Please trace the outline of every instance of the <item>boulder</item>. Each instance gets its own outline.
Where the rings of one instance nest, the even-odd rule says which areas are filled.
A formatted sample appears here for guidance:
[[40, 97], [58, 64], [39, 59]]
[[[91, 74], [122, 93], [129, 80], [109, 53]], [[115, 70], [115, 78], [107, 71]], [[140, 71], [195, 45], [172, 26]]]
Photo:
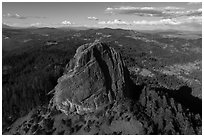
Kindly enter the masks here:
[[56, 108], [67, 114], [71, 112], [81, 113], [92, 112], [96, 110], [104, 108], [106, 106], [122, 99], [124, 95], [124, 90], [126, 85], [125, 66], [120, 54], [115, 51], [112, 47], [110, 47], [104, 43], [96, 41], [94, 43], [82, 45], [77, 49], [76, 53], [67, 66], [66, 66], [64, 74], [58, 79], [58, 83], [54, 89], [54, 93], [53, 102]]

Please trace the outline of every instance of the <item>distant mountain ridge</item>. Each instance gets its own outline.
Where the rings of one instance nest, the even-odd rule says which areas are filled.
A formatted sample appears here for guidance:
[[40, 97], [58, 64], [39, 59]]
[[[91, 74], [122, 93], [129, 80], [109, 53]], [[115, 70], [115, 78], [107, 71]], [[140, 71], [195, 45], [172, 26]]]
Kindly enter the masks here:
[[[24, 27], [10, 26], [6, 24], [2, 23], [2, 28], [9, 29], [48, 29], [52, 28], [53, 29], [68, 30], [82, 30], [97, 29], [112, 30], [128, 30], [130, 29], [114, 28], [105, 27], [103, 28], [93, 27], [77, 26], [72, 26], [56, 27], [36, 27], [38, 26]], [[145, 33], [158, 33], [162, 32], [163, 34], [163, 32], [176, 33], [183, 32], [191, 34], [202, 34], [202, 30], [200, 31], [187, 31], [189, 30], [183, 31], [182, 29], [182, 31], [174, 29], [169, 29], [165, 30], [161, 29], [149, 30], [142, 30], [132, 29], [132, 30]]]

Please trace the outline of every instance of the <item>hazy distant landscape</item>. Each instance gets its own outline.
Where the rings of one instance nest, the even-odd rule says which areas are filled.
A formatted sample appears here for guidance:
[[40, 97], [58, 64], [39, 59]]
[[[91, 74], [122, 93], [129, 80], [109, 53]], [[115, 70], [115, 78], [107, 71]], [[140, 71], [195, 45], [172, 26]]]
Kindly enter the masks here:
[[[202, 134], [202, 31], [196, 30], [162, 29], [149, 30], [147, 29], [141, 30], [124, 28], [73, 26], [47, 27], [39, 26], [19, 27], [6, 24], [2, 24], [2, 130], [2, 134], [73, 134], [171, 134]], [[105, 96], [99, 95], [91, 90], [99, 87], [108, 89], [112, 91], [113, 101], [106, 103]], [[62, 90], [67, 97], [69, 105], [66, 104], [64, 110], [60, 109], [59, 105], [57, 101], [61, 99], [59, 94]], [[99, 96], [100, 105], [90, 112], [88, 111], [92, 103], [88, 99], [93, 96], [94, 99]], [[68, 88], [75, 97], [86, 98], [80, 102], [70, 101], [69, 97]], [[76, 83], [84, 79], [84, 83]], [[79, 109], [86, 112], [79, 113]], [[65, 82], [65, 87], [63, 87], [63, 79]], [[120, 89], [120, 85], [125, 87]], [[106, 106], [101, 108], [101, 104]], [[77, 108], [71, 110], [73, 106]], [[101, 85], [102, 81], [106, 84]], [[122, 97], [119, 96], [121, 91]], [[85, 104], [86, 100], [89, 105]], [[95, 60], [95, 64], [91, 65]]]

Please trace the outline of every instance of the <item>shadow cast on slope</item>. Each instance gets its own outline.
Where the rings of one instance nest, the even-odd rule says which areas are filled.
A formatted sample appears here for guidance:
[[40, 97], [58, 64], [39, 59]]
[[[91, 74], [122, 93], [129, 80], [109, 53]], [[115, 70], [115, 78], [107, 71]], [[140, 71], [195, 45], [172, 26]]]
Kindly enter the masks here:
[[126, 87], [123, 94], [124, 94], [124, 96], [134, 101], [138, 101], [140, 97], [140, 96], [142, 93], [142, 91], [145, 86], [145, 84], [138, 85], [137, 86], [131, 78], [130, 79], [130, 74], [127, 68], [124, 68], [124, 71], [125, 75], [124, 73], [126, 83]]
[[155, 88], [156, 91], [161, 91], [167, 93], [167, 94], [169, 98], [173, 98], [175, 101], [179, 103], [187, 109], [188, 109], [192, 112], [196, 114], [197, 113], [199, 113], [201, 117], [202, 115], [202, 100], [196, 97], [192, 96], [192, 89], [190, 87], [186, 86], [183, 86], [181, 87], [177, 90], [171, 90], [164, 88]]
[[[158, 88], [159, 87], [153, 87], [149, 88], [155, 90], [158, 95], [165, 95], [169, 101], [170, 98], [173, 98], [176, 102], [181, 104], [185, 109], [189, 109], [189, 111], [194, 113], [195, 114], [200, 114], [201, 117], [202, 115], [202, 99], [199, 99], [199, 98], [192, 95], [192, 88], [191, 88], [187, 86], [182, 86], [177, 90], [173, 90], [162, 87]], [[149, 86], [145, 84], [137, 85], [134, 82], [130, 77], [130, 75], [128, 69], [125, 69], [125, 74], [127, 85], [124, 95], [128, 98], [132, 100], [138, 102], [136, 101], [140, 101], [139, 100], [144, 88]]]

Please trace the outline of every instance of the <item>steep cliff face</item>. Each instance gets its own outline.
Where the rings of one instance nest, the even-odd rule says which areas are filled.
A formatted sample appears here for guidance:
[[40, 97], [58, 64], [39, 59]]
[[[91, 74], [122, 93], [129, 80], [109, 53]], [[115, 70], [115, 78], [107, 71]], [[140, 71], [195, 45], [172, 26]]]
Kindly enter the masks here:
[[112, 48], [105, 44], [95, 41], [94, 43], [88, 44], [83, 45], [78, 48], [75, 55], [66, 68], [63, 76], [58, 79], [58, 83], [54, 90], [55, 90], [53, 101], [54, 105], [56, 105], [58, 109], [62, 111], [66, 114], [70, 111], [80, 113], [87, 112], [91, 112], [95, 110], [103, 108], [103, 107], [113, 103], [118, 100], [122, 98], [124, 94], [123, 92], [125, 88], [126, 84], [126, 79], [125, 66], [121, 58], [121, 55]]

